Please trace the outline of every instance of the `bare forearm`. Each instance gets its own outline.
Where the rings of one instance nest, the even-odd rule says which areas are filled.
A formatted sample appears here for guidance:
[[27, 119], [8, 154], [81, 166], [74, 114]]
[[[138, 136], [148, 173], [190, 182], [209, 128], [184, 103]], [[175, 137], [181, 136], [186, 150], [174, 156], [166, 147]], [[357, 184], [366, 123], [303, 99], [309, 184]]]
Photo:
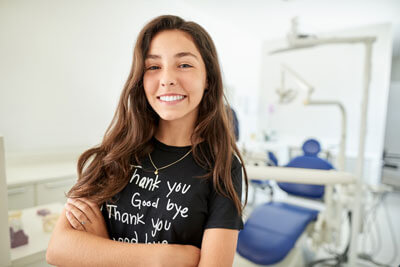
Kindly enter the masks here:
[[114, 241], [97, 236], [86, 232], [78, 231], [68, 227], [64, 221], [64, 217], [60, 219], [50, 241], [46, 256], [48, 263], [59, 266], [156, 266], [197, 266], [199, 259], [199, 254], [193, 246], [162, 244], [131, 244]]
[[113, 241], [98, 237], [87, 233], [72, 230], [64, 235], [69, 237], [60, 239], [58, 243], [49, 245], [48, 257], [49, 263], [61, 266], [186, 266], [195, 266], [196, 264], [190, 260], [194, 256], [185, 257], [185, 247], [177, 245], [157, 244], [132, 244]]

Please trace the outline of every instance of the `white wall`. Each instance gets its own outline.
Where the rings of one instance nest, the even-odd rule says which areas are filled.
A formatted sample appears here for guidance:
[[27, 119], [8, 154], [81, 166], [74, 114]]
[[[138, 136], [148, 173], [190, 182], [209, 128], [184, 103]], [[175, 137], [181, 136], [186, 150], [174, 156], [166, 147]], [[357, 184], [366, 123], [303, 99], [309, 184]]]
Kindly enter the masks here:
[[398, 57], [396, 57], [392, 58], [392, 66], [391, 81], [394, 82], [400, 82], [400, 56]]
[[400, 138], [399, 140], [400, 132], [400, 105], [399, 107], [400, 99], [400, 56], [392, 58], [391, 87], [390, 85], [389, 95], [386, 126], [385, 139], [384, 145], [385, 149], [388, 153], [400, 153]]
[[393, 83], [390, 89], [388, 105], [387, 123], [388, 127], [386, 128], [385, 139], [384, 143], [386, 152], [391, 153], [400, 154], [400, 139], [399, 141], [400, 133], [400, 109], [399, 105], [400, 101], [400, 82], [395, 82], [397, 83]]
[[0, 111], [0, 131], [5, 137], [7, 154], [31, 154], [40, 151], [54, 151], [75, 150], [99, 143], [112, 117], [122, 88], [130, 68], [133, 45], [140, 28], [154, 16], [167, 13], [176, 14], [197, 22], [208, 30], [215, 41], [219, 54], [226, 84], [229, 89], [233, 105], [240, 105], [240, 100], [248, 103], [247, 109], [240, 111], [242, 137], [246, 139], [251, 133], [258, 131], [258, 94], [261, 84], [262, 46], [264, 41], [283, 37], [288, 29], [290, 17], [300, 15], [303, 28], [312, 31], [326, 31], [388, 21], [399, 22], [400, 3], [396, 1], [270, 1], [252, 1], [250, 5], [242, 1], [160, 1], [79, 1], [29, 0], [9, 1], [2, 0], [0, 4]]

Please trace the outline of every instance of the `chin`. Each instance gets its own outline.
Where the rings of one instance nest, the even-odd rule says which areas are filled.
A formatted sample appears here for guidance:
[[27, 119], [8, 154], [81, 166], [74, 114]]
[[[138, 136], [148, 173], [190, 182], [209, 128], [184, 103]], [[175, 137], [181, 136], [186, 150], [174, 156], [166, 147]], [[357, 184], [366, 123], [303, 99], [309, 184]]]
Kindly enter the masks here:
[[173, 121], [179, 119], [183, 117], [183, 115], [179, 114], [163, 114], [159, 117], [163, 120], [168, 121]]
[[183, 120], [188, 121], [186, 122], [191, 123], [191, 120], [196, 118], [196, 113], [193, 112], [195, 111], [185, 110], [179, 110], [181, 111], [175, 110], [174, 111], [170, 110], [168, 111], [166, 111], [158, 113], [161, 120], [168, 121], [173, 122], [171, 121]]

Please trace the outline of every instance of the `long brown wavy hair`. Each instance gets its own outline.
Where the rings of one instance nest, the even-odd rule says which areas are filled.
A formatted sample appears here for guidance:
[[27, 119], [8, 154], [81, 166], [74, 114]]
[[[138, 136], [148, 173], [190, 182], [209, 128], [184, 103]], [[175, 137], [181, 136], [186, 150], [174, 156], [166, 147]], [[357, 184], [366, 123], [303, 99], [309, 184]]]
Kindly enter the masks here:
[[[143, 85], [144, 63], [152, 38], [159, 32], [167, 30], [179, 30], [189, 34], [192, 38], [203, 59], [206, 69], [208, 86], [199, 105], [197, 120], [191, 138], [194, 158], [199, 165], [205, 167], [209, 172], [208, 177], [212, 179], [214, 187], [217, 192], [233, 200], [240, 215], [247, 202], [248, 188], [247, 174], [234, 136], [232, 113], [226, 108], [221, 73], [215, 46], [209, 34], [198, 24], [190, 21], [186, 21], [179, 17], [170, 15], [156, 17], [143, 27], [138, 36], [134, 50], [131, 70], [120, 97], [118, 106], [111, 123], [106, 132], [100, 145], [90, 148], [80, 156], [77, 165], [78, 181], [66, 195], [73, 198], [87, 197], [99, 204], [111, 199], [126, 186], [130, 179], [131, 165], [132, 159], [138, 162], [153, 150], [152, 140], [158, 125], [159, 117], [149, 104], [146, 98]], [[243, 207], [241, 203], [241, 197], [236, 193], [231, 175], [232, 162], [234, 155], [238, 156], [243, 166], [245, 186], [245, 199]], [[203, 140], [206, 148], [195, 140]]]

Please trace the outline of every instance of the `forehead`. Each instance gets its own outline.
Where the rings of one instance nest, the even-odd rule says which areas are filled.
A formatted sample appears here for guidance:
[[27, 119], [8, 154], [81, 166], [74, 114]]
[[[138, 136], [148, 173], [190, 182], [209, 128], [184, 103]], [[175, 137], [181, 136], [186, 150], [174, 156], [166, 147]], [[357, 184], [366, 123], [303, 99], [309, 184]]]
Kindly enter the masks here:
[[147, 54], [164, 55], [174, 55], [181, 52], [190, 52], [199, 56], [201, 55], [197, 48], [192, 38], [188, 33], [178, 30], [166, 30], [156, 34], [151, 41], [149, 49]]

